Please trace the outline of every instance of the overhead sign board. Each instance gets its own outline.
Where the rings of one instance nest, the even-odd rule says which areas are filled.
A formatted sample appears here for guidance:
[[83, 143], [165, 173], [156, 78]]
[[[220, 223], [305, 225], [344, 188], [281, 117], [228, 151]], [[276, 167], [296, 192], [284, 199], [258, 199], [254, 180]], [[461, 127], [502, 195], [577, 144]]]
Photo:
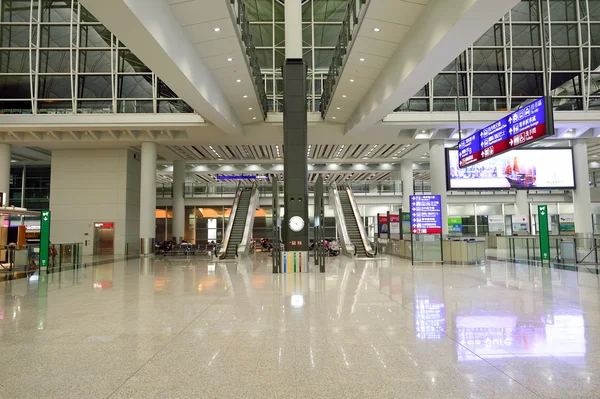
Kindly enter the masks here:
[[544, 98], [540, 98], [466, 138], [460, 141], [458, 145], [459, 157], [459, 167], [463, 168], [486, 159], [499, 155], [505, 152], [533, 142], [553, 134], [553, 122], [551, 104]]
[[248, 179], [252, 180], [257, 179], [268, 179], [268, 176], [264, 175], [218, 175], [217, 178], [219, 180], [244, 180]]
[[412, 234], [442, 234], [442, 210], [441, 197], [438, 195], [416, 195], [414, 196], [410, 196], [411, 212], [411, 228]]

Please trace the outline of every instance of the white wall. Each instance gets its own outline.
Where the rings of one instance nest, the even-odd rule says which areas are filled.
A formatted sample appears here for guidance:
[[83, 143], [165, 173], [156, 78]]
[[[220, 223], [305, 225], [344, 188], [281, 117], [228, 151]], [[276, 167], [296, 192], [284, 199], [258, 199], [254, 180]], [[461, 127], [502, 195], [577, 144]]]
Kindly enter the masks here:
[[55, 150], [52, 154], [50, 203], [51, 217], [51, 242], [58, 243], [81, 242], [88, 241], [88, 245], [84, 247], [84, 255], [91, 255], [93, 251], [93, 234], [95, 222], [115, 222], [115, 255], [125, 254], [126, 243], [129, 244], [129, 253], [139, 252], [139, 192], [140, 170], [139, 159], [134, 159], [134, 154], [126, 149], [113, 149], [111, 150]]

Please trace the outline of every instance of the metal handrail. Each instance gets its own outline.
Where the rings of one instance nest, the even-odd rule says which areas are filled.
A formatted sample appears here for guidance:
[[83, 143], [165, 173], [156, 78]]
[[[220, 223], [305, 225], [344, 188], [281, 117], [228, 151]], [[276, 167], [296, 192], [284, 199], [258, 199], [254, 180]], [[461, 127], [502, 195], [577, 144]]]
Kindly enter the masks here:
[[373, 257], [376, 255], [371, 246], [366, 233], [363, 222], [360, 218], [360, 214], [356, 203], [354, 197], [351, 187], [347, 185], [346, 189], [353, 211], [354, 216], [357, 224], [366, 253], [368, 257]]
[[341, 70], [344, 63], [344, 57], [348, 54], [350, 44], [353, 38], [353, 34], [354, 28], [359, 24], [359, 16], [361, 7], [366, 3], [366, 0], [349, 0], [348, 2], [346, 14], [342, 22], [342, 26], [334, 52], [331, 64], [329, 68], [327, 78], [323, 84], [323, 88], [321, 100], [321, 115], [324, 117], [333, 97], [333, 93], [337, 83], [337, 79], [341, 74]]
[[337, 228], [340, 233], [342, 240], [342, 246], [347, 254], [351, 256], [356, 254], [356, 248], [354, 245], [354, 252], [352, 249], [352, 244], [350, 240], [347, 228], [344, 217], [338, 190], [336, 182], [330, 183], [329, 189], [330, 195], [329, 193], [330, 202], [333, 198], [333, 204], [329, 203], [333, 206], [336, 222]]
[[243, 190], [243, 186], [239, 182], [237, 187], [236, 194], [225, 234], [218, 256], [219, 259], [224, 259], [226, 255], [227, 248], [229, 244], [230, 235], [232, 231], [235, 218], [239, 205], [239, 204]]
[[253, 81], [257, 94], [263, 117], [263, 119], [266, 119], [268, 106], [267, 96], [258, 58], [256, 54], [256, 49], [253, 42], [246, 7], [243, 0], [230, 0], [234, 13], [235, 21], [240, 28], [241, 39], [245, 47], [245, 53], [248, 58], [248, 62]]
[[252, 192], [251, 197], [248, 208], [248, 213], [246, 219], [242, 240], [240, 245], [236, 249], [236, 253], [238, 257], [243, 256], [247, 254], [250, 246], [250, 242], [252, 238], [253, 228], [256, 211], [260, 204], [260, 195], [257, 182], [253, 182], [252, 187]]

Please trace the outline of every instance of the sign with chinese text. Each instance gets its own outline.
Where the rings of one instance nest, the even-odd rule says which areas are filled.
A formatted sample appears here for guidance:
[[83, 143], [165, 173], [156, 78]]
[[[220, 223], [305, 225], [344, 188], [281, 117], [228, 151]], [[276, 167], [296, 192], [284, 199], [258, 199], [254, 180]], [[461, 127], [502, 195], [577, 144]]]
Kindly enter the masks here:
[[547, 104], [545, 98], [540, 98], [490, 125], [462, 140], [458, 143], [459, 159], [459, 167], [462, 168], [533, 142], [553, 133], [553, 122], [551, 104]]
[[412, 234], [442, 234], [442, 210], [441, 197], [438, 195], [416, 195], [410, 197], [411, 211], [411, 230]]

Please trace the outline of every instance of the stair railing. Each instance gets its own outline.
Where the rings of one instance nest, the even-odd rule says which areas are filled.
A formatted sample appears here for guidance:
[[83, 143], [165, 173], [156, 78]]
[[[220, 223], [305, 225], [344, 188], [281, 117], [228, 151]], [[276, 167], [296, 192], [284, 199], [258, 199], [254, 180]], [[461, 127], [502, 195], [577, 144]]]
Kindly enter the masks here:
[[233, 226], [243, 191], [243, 187], [240, 182], [237, 187], [236, 194], [228, 222], [224, 238], [219, 251], [218, 258], [223, 259], [225, 258]]
[[334, 211], [337, 229], [340, 234], [342, 245], [343, 250], [351, 257], [356, 255], [356, 251], [355, 247], [351, 241], [349, 236], [341, 202], [339, 195], [339, 191], [336, 183], [334, 181], [329, 187], [329, 199]]
[[241, 257], [248, 254], [253, 233], [253, 228], [256, 210], [260, 205], [260, 193], [258, 185], [256, 182], [253, 182], [252, 188], [252, 192], [248, 208], [248, 213], [246, 219], [243, 236], [240, 244], [237, 248], [236, 253], [238, 257]]
[[345, 189], [348, 195], [349, 199], [358, 228], [360, 233], [361, 239], [365, 249], [367, 257], [375, 257], [376, 253], [372, 248], [366, 232], [364, 226], [361, 216], [358, 210], [358, 207], [355, 201], [354, 195], [350, 185], [346, 185]]

